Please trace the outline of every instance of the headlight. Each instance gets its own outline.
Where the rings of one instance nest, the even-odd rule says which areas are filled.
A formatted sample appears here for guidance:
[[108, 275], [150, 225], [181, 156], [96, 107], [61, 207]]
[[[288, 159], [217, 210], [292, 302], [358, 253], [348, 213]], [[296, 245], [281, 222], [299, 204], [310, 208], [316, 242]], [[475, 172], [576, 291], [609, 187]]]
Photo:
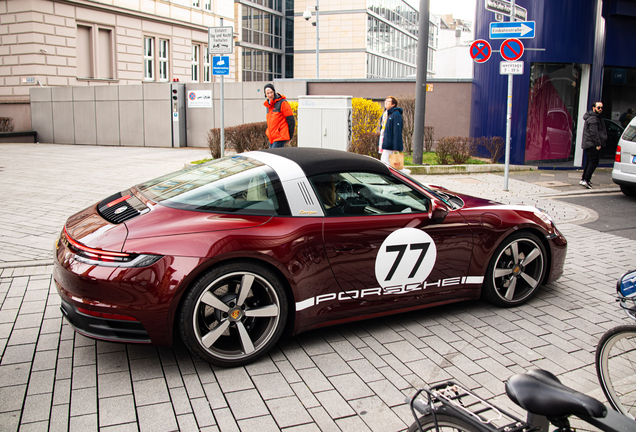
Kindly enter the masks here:
[[539, 216], [540, 218], [553, 226], [555, 226], [554, 220], [553, 219], [549, 214], [548, 212], [543, 209], [539, 208], [536, 209], [539, 211]]

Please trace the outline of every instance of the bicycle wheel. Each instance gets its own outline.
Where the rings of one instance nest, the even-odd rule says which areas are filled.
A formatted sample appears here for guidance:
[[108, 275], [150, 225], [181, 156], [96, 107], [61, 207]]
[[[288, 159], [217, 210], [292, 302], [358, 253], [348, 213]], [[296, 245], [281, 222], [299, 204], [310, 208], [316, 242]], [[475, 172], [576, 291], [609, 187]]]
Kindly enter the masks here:
[[606, 332], [598, 343], [596, 351], [596, 369], [600, 384], [604, 393], [612, 407], [616, 410], [633, 419], [636, 417], [636, 325], [622, 325], [614, 328]]
[[[479, 432], [480, 430], [476, 428], [459, 416], [454, 415], [447, 412], [446, 414], [437, 413], [436, 416], [440, 432]], [[423, 432], [432, 431], [436, 431], [436, 426], [432, 414], [428, 414], [419, 418], [418, 421]], [[408, 432], [419, 432], [418, 423], [414, 423], [409, 427]]]

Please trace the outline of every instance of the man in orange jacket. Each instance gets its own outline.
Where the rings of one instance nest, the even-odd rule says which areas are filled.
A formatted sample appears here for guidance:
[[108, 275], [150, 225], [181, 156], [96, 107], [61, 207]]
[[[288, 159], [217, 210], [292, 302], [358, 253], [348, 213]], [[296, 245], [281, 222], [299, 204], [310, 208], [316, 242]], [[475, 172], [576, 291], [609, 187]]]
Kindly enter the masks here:
[[266, 134], [270, 143], [270, 148], [284, 147], [290, 141], [293, 136], [295, 127], [295, 122], [292, 110], [284, 95], [277, 94], [272, 84], [266, 84], [264, 88], [265, 96], [268, 99], [263, 103], [267, 110], [267, 127]]

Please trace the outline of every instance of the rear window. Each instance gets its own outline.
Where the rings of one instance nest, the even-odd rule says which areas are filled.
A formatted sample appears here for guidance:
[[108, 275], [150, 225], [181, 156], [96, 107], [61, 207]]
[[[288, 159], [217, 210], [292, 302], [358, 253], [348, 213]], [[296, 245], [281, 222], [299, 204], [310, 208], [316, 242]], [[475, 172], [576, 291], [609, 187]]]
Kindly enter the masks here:
[[169, 174], [141, 184], [137, 186], [140, 192], [150, 199], [169, 207], [194, 211], [267, 215], [288, 215], [289, 211], [279, 179], [271, 168], [256, 160], [242, 156], [235, 156], [215, 160], [210, 162]]
[[622, 136], [622, 139], [626, 141], [630, 141], [632, 142], [636, 141], [636, 126], [632, 125], [629, 125], [625, 130]]

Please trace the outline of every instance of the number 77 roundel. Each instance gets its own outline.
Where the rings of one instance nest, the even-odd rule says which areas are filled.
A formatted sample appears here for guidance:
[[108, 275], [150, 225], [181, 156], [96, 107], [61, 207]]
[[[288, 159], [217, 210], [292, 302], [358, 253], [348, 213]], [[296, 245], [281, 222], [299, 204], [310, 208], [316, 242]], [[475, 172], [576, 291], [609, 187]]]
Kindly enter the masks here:
[[377, 255], [375, 265], [375, 273], [378, 283], [384, 288], [395, 285], [405, 285], [425, 281], [434, 267], [437, 256], [437, 250], [433, 239], [424, 231], [414, 228], [402, 228], [391, 233], [384, 241]]

